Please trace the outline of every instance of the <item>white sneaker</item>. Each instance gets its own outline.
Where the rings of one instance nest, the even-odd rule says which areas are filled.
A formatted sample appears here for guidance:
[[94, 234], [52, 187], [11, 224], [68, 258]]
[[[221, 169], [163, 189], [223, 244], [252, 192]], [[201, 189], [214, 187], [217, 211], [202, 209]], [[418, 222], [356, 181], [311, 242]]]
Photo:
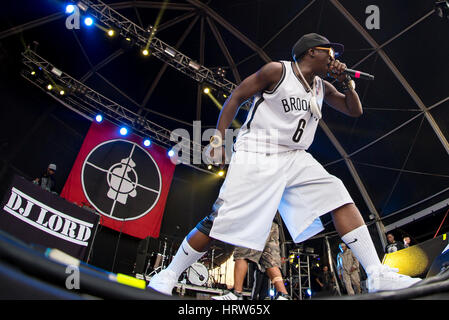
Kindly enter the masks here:
[[225, 295], [220, 296], [216, 296], [210, 297], [214, 300], [243, 300], [243, 296], [240, 294], [236, 294], [232, 291], [231, 291]]
[[279, 292], [276, 297], [275, 300], [291, 300], [290, 296], [289, 296], [286, 294]]
[[164, 294], [169, 295], [171, 296], [174, 287], [177, 282], [176, 274], [172, 271], [167, 269], [164, 269], [152, 277], [149, 282], [148, 287], [152, 288], [152, 289]]
[[413, 278], [409, 276], [403, 275], [398, 273], [399, 270], [395, 268], [392, 268], [386, 265], [381, 265], [379, 266], [368, 267], [366, 271], [368, 277], [367, 282], [368, 291], [371, 293], [379, 291], [383, 291], [396, 290], [407, 288], [420, 281], [420, 278]]

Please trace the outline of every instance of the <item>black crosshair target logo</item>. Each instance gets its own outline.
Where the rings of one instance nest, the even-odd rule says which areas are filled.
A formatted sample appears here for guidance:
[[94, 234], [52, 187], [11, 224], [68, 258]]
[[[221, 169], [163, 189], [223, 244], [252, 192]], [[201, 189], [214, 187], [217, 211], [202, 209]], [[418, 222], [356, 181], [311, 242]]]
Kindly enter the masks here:
[[157, 164], [149, 153], [137, 144], [126, 140], [111, 140], [100, 144], [90, 151], [83, 165], [81, 177], [84, 194], [97, 211], [104, 215], [117, 220], [131, 220], [140, 218], [150, 211], [156, 204], [160, 196], [162, 185], [161, 175]]

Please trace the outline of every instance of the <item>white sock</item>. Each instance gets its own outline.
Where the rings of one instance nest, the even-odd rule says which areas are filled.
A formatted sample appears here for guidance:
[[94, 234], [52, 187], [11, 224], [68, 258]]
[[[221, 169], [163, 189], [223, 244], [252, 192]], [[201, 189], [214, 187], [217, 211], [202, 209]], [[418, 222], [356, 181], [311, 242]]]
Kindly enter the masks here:
[[366, 225], [364, 225], [357, 228], [342, 236], [341, 238], [352, 251], [354, 255], [366, 271], [368, 267], [381, 265], [381, 262], [378, 256], [373, 242]]
[[173, 259], [169, 265], [166, 269], [170, 270], [175, 272], [178, 278], [182, 273], [186, 269], [191, 265], [201, 258], [206, 252], [199, 252], [195, 250], [191, 247], [187, 241], [187, 238], [185, 238], [182, 243]]

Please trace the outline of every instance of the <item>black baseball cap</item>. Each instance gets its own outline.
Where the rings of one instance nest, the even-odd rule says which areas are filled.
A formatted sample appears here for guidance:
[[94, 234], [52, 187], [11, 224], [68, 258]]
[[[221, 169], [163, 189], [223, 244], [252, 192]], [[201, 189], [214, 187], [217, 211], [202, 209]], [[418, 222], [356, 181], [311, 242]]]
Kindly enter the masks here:
[[344, 50], [344, 45], [339, 43], [332, 43], [325, 37], [315, 33], [311, 33], [303, 35], [293, 46], [292, 53], [293, 60], [295, 57], [299, 57], [309, 49], [315, 47], [319, 46], [326, 47], [332, 47], [334, 50], [336, 58], [337, 57], [343, 54]]

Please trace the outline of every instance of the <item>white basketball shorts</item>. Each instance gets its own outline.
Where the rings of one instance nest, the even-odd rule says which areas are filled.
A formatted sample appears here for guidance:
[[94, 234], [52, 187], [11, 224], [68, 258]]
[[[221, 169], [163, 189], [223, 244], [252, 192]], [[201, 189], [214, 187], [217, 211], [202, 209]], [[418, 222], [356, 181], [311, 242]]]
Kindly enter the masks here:
[[241, 151], [234, 152], [227, 173], [226, 178], [220, 190], [218, 198], [214, 205], [214, 212], [204, 219], [197, 225], [197, 229], [215, 239], [235, 245], [262, 251], [265, 245], [275, 215], [278, 210], [294, 242], [298, 243], [307, 239], [323, 230], [323, 226], [319, 217], [353, 201], [341, 180], [330, 174], [308, 153], [304, 150], [294, 150], [271, 155]]

